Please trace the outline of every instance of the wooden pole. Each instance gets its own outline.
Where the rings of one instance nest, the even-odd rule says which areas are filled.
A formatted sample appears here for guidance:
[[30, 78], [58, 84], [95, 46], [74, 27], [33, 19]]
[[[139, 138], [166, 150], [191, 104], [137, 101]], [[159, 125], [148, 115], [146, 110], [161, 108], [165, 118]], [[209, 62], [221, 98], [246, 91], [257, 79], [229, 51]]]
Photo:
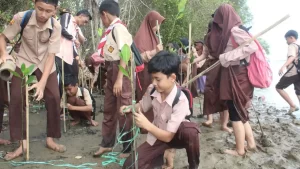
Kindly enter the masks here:
[[62, 56], [62, 78], [61, 76], [62, 82], [62, 86], [63, 96], [62, 94], [63, 100], [63, 115], [64, 127], [64, 131], [66, 134], [66, 116], [65, 107], [66, 109], [65, 104], [65, 97], [64, 82], [64, 76], [65, 78], [64, 73], [64, 61]]
[[[189, 42], [188, 51], [189, 49], [188, 53], [188, 57], [187, 57], [190, 61], [191, 55], [191, 47], [192, 39], [191, 35], [192, 31], [192, 26], [190, 22], [189, 27]], [[187, 68], [187, 74], [186, 81], [189, 81], [190, 77], [189, 79], [190, 76], [191, 70], [191, 64], [189, 61]], [[190, 88], [189, 85], [186, 87]]]
[[[133, 105], [132, 111], [136, 111], [135, 110], [134, 108], [136, 103], [135, 98], [135, 94], [134, 81], [135, 65], [134, 59], [132, 53], [133, 52], [130, 52], [131, 58], [130, 56], [131, 65], [130, 69], [131, 73], [130, 77], [132, 93], [132, 107]], [[133, 142], [133, 149], [134, 157], [133, 161], [135, 164], [135, 169], [138, 169], [138, 165], [137, 154], [136, 149], [137, 151], [137, 143], [134, 139]], [[133, 126], [136, 126], [134, 116], [132, 116], [133, 120]], [[135, 130], [133, 130], [133, 134], [135, 134], [137, 129]]]
[[[27, 139], [26, 144], [27, 149], [26, 154], [26, 160], [29, 161], [29, 151], [30, 153], [29, 149], [30, 151], [29, 142], [30, 142], [29, 139], [29, 94], [28, 89], [28, 85], [27, 83], [25, 87], [26, 91], [25, 90], [26, 94], [26, 141]], [[26, 78], [25, 83], [26, 83], [28, 79], [27, 75], [26, 77], [25, 80]]]
[[157, 31], [159, 42], [159, 44], [163, 44], [162, 41], [160, 33], [160, 27], [157, 19], [156, 21]]
[[[239, 48], [241, 48], [257, 39], [259, 37], [266, 33], [272, 29], [277, 26], [290, 17], [290, 15], [287, 15], [281, 19], [270, 26], [256, 35], [254, 36], [250, 39], [238, 47]], [[217, 62], [205, 70], [203, 71], [199, 74], [186, 83], [181, 86], [185, 87], [196, 80], [197, 79], [202, 76], [208, 72], [213, 69], [220, 64], [220, 61], [217, 61]]]
[[10, 103], [10, 83], [11, 82], [7, 81], [7, 91], [8, 99], [8, 103]]

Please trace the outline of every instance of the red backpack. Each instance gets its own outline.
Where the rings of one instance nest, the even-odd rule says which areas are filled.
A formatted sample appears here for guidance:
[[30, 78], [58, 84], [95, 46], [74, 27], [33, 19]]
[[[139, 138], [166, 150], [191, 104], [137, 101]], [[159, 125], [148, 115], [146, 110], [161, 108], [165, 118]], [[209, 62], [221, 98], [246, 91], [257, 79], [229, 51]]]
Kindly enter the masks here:
[[[256, 40], [254, 40], [258, 47], [258, 50], [254, 53], [250, 55], [250, 59], [249, 63], [247, 67], [248, 71], [248, 76], [251, 84], [256, 88], [267, 88], [271, 85], [273, 78], [273, 74], [269, 64], [264, 54], [262, 47], [258, 41]], [[236, 48], [239, 46], [234, 39], [232, 35], [231, 38], [230, 36], [234, 48]], [[248, 35], [252, 37], [250, 34]]]

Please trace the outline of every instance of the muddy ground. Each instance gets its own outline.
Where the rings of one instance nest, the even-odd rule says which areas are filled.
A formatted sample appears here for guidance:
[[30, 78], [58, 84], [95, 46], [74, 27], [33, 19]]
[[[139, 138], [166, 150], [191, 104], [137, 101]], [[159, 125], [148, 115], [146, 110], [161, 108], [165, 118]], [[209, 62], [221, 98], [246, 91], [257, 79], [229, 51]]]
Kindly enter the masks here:
[[[288, 108], [281, 109], [277, 109], [269, 104], [260, 102], [255, 98], [253, 103], [256, 109], [268, 142], [266, 143], [261, 143], [261, 136], [262, 134], [256, 119], [255, 113], [251, 109], [251, 123], [259, 149], [257, 153], [248, 153], [245, 158], [226, 155], [219, 153], [226, 148], [234, 148], [235, 145], [234, 136], [219, 130], [220, 126], [218, 123], [218, 115], [214, 116], [215, 122], [212, 128], [201, 127], [202, 132], [201, 137], [201, 160], [200, 164], [202, 169], [296, 169], [300, 168], [300, 128], [296, 125], [300, 125], [300, 121], [286, 114]], [[63, 163], [69, 163], [75, 165], [79, 165], [85, 163], [97, 163], [97, 165], [89, 168], [100, 168], [115, 169], [122, 168], [115, 163], [105, 167], [100, 164], [106, 159], [98, 158], [99, 159], [92, 158], [92, 153], [97, 150], [101, 139], [101, 127], [89, 127], [84, 123], [76, 127], [72, 127], [65, 133], [63, 133], [59, 143], [63, 144], [67, 146], [67, 152], [62, 154], [54, 152], [45, 148], [46, 126], [46, 118], [44, 109], [39, 111], [30, 113], [30, 160], [35, 161], [63, 160]], [[188, 165], [185, 150], [178, 150], [176, 154], [175, 164], [175, 168], [179, 169], [184, 168]], [[17, 168], [42, 168], [49, 169], [58, 167], [43, 165], [26, 165]], [[0, 146], [0, 152], [12, 151], [18, 145], [15, 143], [8, 146]], [[0, 169], [16, 168], [0, 159]], [[199, 101], [195, 100], [195, 115], [200, 114]], [[9, 139], [8, 129], [0, 135], [1, 138]], [[145, 136], [142, 135], [137, 138], [138, 145], [145, 141]], [[98, 122], [102, 122], [103, 114], [98, 112], [96, 118]], [[200, 125], [205, 119], [199, 118], [192, 119]], [[7, 117], [5, 117], [4, 127], [8, 124]], [[99, 110], [100, 97], [97, 101], [98, 106], [97, 110]], [[76, 159], [75, 156], [81, 156], [81, 159]], [[22, 161], [22, 158], [19, 158], [14, 161]], [[117, 146], [116, 151], [120, 150], [120, 146]], [[69, 167], [60, 167], [64, 169]]]

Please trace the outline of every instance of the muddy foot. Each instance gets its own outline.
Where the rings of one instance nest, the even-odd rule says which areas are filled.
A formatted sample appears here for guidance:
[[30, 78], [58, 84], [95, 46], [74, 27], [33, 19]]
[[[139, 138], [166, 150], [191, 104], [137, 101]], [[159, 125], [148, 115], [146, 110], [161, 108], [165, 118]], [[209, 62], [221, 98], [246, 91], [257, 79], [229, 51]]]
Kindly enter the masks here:
[[64, 153], [66, 151], [66, 147], [63, 145], [58, 144], [54, 142], [50, 142], [52, 143], [47, 143], [46, 147], [52, 150], [57, 152]]
[[229, 133], [230, 134], [234, 133], [233, 132], [233, 130], [227, 127], [221, 127], [221, 130]]
[[99, 125], [99, 123], [93, 120], [91, 120], [91, 125], [95, 127]]
[[212, 128], [212, 123], [209, 123], [205, 122], [201, 124], [205, 127]]
[[0, 140], [0, 145], [7, 145], [11, 144], [11, 142], [7, 140], [1, 139]]
[[119, 158], [128, 158], [130, 155], [130, 153], [121, 153], [119, 156]]
[[239, 154], [236, 150], [224, 150], [223, 153], [226, 154], [235, 156], [240, 157], [238, 156], [244, 157], [246, 153], [244, 152], [243, 154]]
[[100, 147], [98, 151], [92, 155], [94, 156], [92, 157], [98, 158], [96, 157], [100, 157], [105, 153], [113, 151], [112, 150], [112, 148], [108, 148]]
[[[23, 154], [22, 150], [22, 146], [21, 146], [13, 152], [8, 152], [5, 156], [4, 158], [6, 161], [10, 161], [16, 158], [21, 156]], [[24, 146], [24, 152], [25, 154], [27, 150]]]

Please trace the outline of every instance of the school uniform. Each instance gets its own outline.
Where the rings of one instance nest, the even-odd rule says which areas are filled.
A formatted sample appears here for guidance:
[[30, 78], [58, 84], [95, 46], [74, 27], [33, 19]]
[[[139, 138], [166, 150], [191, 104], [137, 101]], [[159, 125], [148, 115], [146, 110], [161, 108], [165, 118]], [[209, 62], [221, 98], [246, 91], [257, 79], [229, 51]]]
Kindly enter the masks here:
[[79, 72], [77, 59], [75, 59], [78, 54], [77, 50], [75, 46], [74, 41], [77, 40], [78, 30], [81, 30], [80, 29], [77, 24], [75, 18], [69, 13], [65, 13], [61, 16], [60, 23], [62, 27], [61, 38], [60, 52], [56, 55], [55, 63], [56, 62], [57, 69], [60, 78], [59, 79], [59, 85], [60, 95], [62, 98], [62, 87], [63, 89], [61, 77], [62, 75], [62, 61], [64, 65], [64, 73], [65, 79], [68, 78], [74, 78], [78, 80], [78, 72]]
[[0, 134], [2, 130], [2, 127], [3, 119], [5, 104], [5, 96], [7, 96], [6, 86], [5, 85], [5, 81], [4, 81], [0, 79]]
[[[163, 142], [159, 140], [153, 135], [150, 133], [148, 133], [146, 142], [137, 148], [138, 159], [137, 163], [139, 169], [147, 169], [152, 168], [163, 165], [163, 156], [166, 149], [174, 148], [178, 149], [185, 148], [187, 153], [189, 165], [189, 169], [194, 169], [198, 168], [200, 162], [199, 137], [200, 130], [196, 124], [189, 121], [184, 118], [190, 114], [188, 99], [182, 91], [178, 102], [172, 109], [172, 105], [177, 93], [177, 88], [175, 84], [170, 94], [166, 97], [165, 101], [161, 101], [161, 94], [156, 91], [151, 95], [150, 94], [153, 88], [153, 85], [150, 85], [142, 99], [139, 103], [143, 112], [147, 112], [148, 110], [153, 109], [154, 117], [153, 124], [157, 127], [172, 133], [176, 133], [173, 139], [168, 143]], [[132, 163], [133, 154], [124, 163], [123, 169], [127, 169], [129, 167], [133, 168], [135, 166]]]
[[[120, 51], [124, 44], [131, 46], [132, 42], [132, 37], [125, 26], [120, 23], [117, 23], [120, 19], [115, 19], [111, 25], [116, 24], [112, 30], [115, 36], [115, 41], [112, 36], [112, 32], [107, 35], [107, 39], [105, 44], [103, 48], [103, 52], [105, 60], [105, 64], [107, 72], [107, 87], [105, 88], [104, 111], [104, 118], [102, 124], [102, 138], [101, 146], [107, 148], [111, 148], [114, 146], [116, 139], [116, 134], [117, 122], [119, 119], [119, 128], [120, 132], [126, 132], [130, 130], [132, 126], [132, 119], [131, 115], [121, 116], [119, 112], [120, 107], [124, 105], [132, 105], [132, 93], [130, 79], [123, 75], [122, 91], [121, 96], [116, 97], [113, 92], [113, 88], [117, 78], [119, 70], [118, 66], [120, 63]], [[127, 153], [131, 152], [131, 147], [128, 143], [124, 143], [122, 152]], [[131, 139], [132, 134], [128, 134], [122, 138], [123, 141]]]
[[[28, 67], [34, 65], [33, 75], [36, 75], [38, 82], [41, 78], [47, 61], [48, 53], [58, 53], [60, 48], [61, 28], [60, 23], [53, 19], [53, 26], [50, 18], [43, 26], [38, 26], [36, 18], [36, 13], [34, 10], [24, 30], [21, 42], [20, 50], [16, 56], [16, 61], [17, 67], [15, 71], [20, 74], [21, 74], [20, 66], [24, 63]], [[55, 63], [52, 68], [45, 87], [44, 96], [47, 112], [47, 137], [57, 138], [61, 138], [60, 123], [60, 115], [59, 117], [60, 103], [57, 77], [55, 70]], [[11, 99], [9, 109], [9, 116], [10, 136], [12, 141], [22, 140], [26, 138], [26, 122], [24, 121], [23, 131], [21, 130], [22, 120], [22, 109], [21, 105], [23, 96], [23, 111], [25, 112], [25, 87], [23, 89], [23, 94], [20, 98], [21, 90], [21, 79], [14, 76], [11, 81]], [[15, 15], [11, 23], [3, 32], [3, 33], [7, 39], [12, 40], [21, 30], [20, 24], [24, 16], [25, 12], [20, 12]], [[23, 120], [26, 117], [24, 112], [23, 114]], [[51, 35], [49, 29], [53, 30]], [[23, 133], [23, 139], [22, 136], [22, 131]]]
[[[71, 97], [68, 97], [67, 100], [68, 103], [74, 106], [83, 106], [92, 105], [92, 100], [89, 92], [85, 87], [83, 90], [83, 94], [80, 88], [78, 87], [76, 95]], [[77, 111], [69, 110], [70, 116], [75, 120], [85, 119], [90, 121], [91, 119], [92, 111], [84, 111], [86, 112], [81, 111]]]
[[288, 58], [292, 56], [297, 56], [297, 57], [294, 62], [287, 66], [287, 72], [282, 76], [280, 80], [276, 86], [277, 89], [285, 89], [291, 85], [292, 84], [294, 84], [294, 88], [296, 95], [300, 95], [300, 76], [298, 75], [297, 68], [295, 65], [295, 64], [299, 64], [297, 60], [298, 60], [298, 45], [294, 43], [288, 46], [288, 50], [287, 57]]

